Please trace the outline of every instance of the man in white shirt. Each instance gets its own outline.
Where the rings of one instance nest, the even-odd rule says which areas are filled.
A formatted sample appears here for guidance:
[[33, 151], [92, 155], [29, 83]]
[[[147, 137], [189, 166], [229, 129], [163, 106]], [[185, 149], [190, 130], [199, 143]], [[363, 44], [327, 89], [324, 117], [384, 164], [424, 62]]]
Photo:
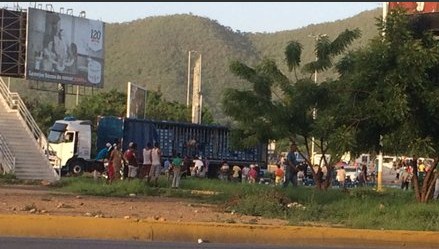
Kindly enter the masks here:
[[146, 146], [143, 150], [143, 163], [142, 168], [140, 171], [139, 177], [140, 179], [144, 179], [145, 178], [149, 184], [150, 176], [149, 172], [150, 173], [152, 162], [152, 149], [153, 147], [151, 143], [149, 141]]
[[151, 169], [149, 175], [153, 186], [158, 187], [158, 179], [162, 170], [161, 163], [161, 152], [158, 141], [154, 144], [154, 148], [152, 149], [151, 156], [151, 160], [152, 164], [151, 165]]
[[194, 175], [198, 177], [204, 177], [205, 175], [205, 169], [204, 164], [200, 158], [198, 157], [194, 157], [196, 158], [192, 161], [194, 162], [194, 166], [193, 170], [195, 174]]
[[346, 171], [344, 168], [344, 166], [341, 166], [340, 169], [337, 170], [336, 180], [339, 182], [339, 187], [344, 189], [345, 187]]
[[248, 174], [250, 170], [250, 167], [247, 165], [246, 164], [243, 168], [241, 173], [242, 175], [241, 179], [242, 183], [244, 183], [248, 182]]

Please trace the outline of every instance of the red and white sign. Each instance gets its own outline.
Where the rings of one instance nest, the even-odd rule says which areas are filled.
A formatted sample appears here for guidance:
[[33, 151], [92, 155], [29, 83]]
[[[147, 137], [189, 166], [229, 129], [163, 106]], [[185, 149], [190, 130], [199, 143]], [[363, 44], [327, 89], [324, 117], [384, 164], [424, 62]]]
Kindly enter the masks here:
[[439, 2], [388, 2], [388, 7], [389, 11], [399, 6], [400, 7], [405, 8], [409, 14], [429, 13], [438, 12], [439, 12]]

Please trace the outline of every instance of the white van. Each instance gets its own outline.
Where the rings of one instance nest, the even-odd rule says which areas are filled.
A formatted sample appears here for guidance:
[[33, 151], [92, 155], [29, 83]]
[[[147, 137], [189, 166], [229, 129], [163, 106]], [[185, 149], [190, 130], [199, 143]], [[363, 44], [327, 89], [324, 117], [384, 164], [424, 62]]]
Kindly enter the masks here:
[[397, 158], [396, 156], [383, 156], [383, 167], [388, 167], [386, 168], [392, 169], [395, 162], [396, 162]]

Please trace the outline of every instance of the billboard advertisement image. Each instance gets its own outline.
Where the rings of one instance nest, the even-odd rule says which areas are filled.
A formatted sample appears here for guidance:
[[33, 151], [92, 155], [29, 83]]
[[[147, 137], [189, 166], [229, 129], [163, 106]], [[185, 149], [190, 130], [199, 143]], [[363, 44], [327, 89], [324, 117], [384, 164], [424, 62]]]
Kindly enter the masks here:
[[130, 82], [128, 82], [127, 99], [127, 116], [128, 118], [132, 118], [145, 119], [146, 104], [147, 92], [146, 88], [137, 85]]
[[92, 20], [80, 17], [32, 8], [28, 8], [28, 15], [26, 69], [26, 79], [78, 85], [92, 86], [102, 88], [104, 80], [104, 22]]

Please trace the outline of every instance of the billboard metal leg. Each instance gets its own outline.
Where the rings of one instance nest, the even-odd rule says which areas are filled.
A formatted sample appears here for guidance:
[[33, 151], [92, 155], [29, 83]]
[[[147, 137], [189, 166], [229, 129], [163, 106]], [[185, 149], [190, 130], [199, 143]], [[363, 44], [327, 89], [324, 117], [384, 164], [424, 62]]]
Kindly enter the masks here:
[[65, 105], [65, 84], [59, 83], [58, 86], [58, 104], [61, 105]]

